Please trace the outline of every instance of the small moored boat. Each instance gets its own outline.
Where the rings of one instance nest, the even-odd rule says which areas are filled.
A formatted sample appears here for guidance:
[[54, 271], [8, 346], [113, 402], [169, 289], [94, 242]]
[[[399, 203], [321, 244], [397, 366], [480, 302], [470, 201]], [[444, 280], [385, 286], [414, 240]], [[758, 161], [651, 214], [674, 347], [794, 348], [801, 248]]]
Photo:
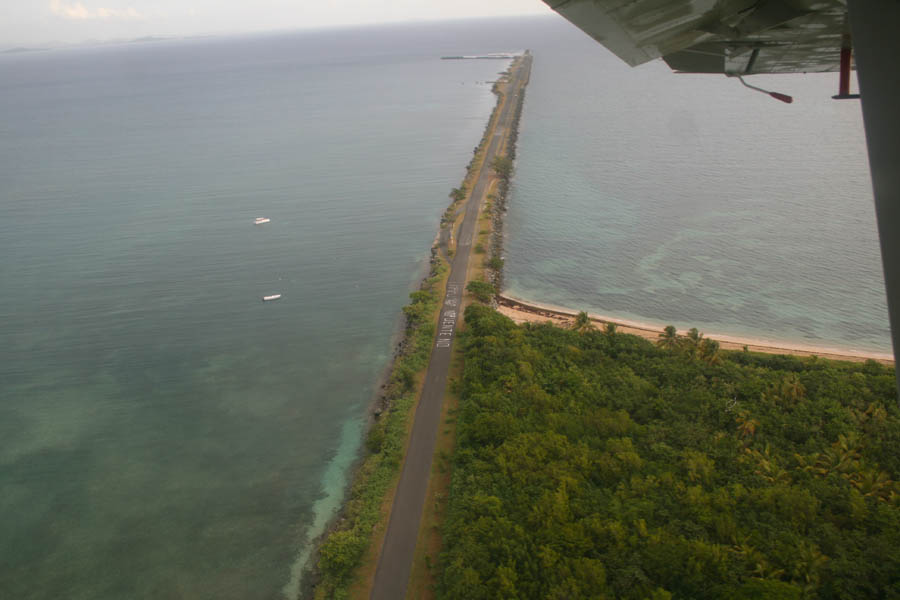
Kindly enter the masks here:
[[270, 301], [274, 301], [282, 298], [282, 294], [278, 293], [280, 294], [274, 294], [265, 296], [261, 299], [265, 302]]
[[266, 217], [258, 217], [254, 219], [254, 224], [257, 225], [268, 223], [272, 220], [271, 219]]

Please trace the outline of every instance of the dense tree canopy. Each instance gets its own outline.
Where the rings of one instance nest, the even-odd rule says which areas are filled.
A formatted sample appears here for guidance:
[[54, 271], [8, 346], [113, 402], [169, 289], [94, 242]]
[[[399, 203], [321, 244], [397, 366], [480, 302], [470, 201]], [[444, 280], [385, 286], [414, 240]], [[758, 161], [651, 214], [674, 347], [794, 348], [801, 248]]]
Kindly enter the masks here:
[[465, 364], [451, 487], [438, 585], [439, 597], [448, 599], [529, 598], [691, 599], [900, 598], [900, 419], [892, 370], [873, 362], [858, 364], [719, 351], [694, 334], [688, 351], [666, 349], [639, 338], [614, 332], [565, 330], [546, 325], [517, 325], [487, 307], [474, 305], [466, 309]]

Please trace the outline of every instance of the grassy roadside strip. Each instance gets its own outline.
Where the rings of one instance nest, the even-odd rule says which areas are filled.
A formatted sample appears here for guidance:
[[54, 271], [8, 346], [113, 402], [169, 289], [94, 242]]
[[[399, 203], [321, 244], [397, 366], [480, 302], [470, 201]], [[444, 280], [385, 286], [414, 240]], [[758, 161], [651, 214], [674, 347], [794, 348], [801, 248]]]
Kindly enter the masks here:
[[416, 400], [419, 375], [426, 367], [436, 329], [436, 318], [449, 268], [444, 260], [436, 256], [433, 260], [431, 273], [418, 290], [410, 294], [411, 302], [403, 308], [407, 322], [406, 332], [375, 415], [376, 419], [367, 434], [364, 452], [340, 517], [318, 549], [314, 594], [316, 599], [333, 599], [346, 598], [355, 574], [372, 539], [372, 534], [382, 516], [382, 501], [396, 482], [408, 436], [407, 424]]

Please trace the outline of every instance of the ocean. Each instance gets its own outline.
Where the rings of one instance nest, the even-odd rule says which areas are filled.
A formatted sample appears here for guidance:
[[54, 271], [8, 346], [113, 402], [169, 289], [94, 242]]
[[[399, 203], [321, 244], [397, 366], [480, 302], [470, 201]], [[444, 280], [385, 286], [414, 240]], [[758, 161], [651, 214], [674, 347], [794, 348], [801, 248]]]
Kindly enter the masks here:
[[554, 22], [533, 46], [535, 57], [520, 128], [516, 170], [505, 227], [505, 292], [515, 297], [640, 322], [776, 342], [889, 354], [891, 347], [882, 268], [859, 101], [835, 101], [837, 74], [751, 76], [747, 83], [795, 96], [793, 104], [783, 104], [723, 76], [675, 74], [660, 60], [633, 69], [565, 22]]
[[[515, 178], [506, 226], [507, 290], [525, 298], [654, 321], [879, 349], [887, 346], [887, 323], [858, 104], [831, 102], [833, 78], [759, 78], [798, 98], [787, 108], [724, 79], [672, 75], [660, 64], [629, 70], [572, 26], [555, 17], [456, 22], [135, 43], [0, 55], [0, 509], [0, 596], [21, 599], [296, 599], [309, 544], [338, 509], [380, 377], [390, 360], [403, 304], [426, 270], [428, 253], [451, 188], [458, 185], [495, 101], [489, 86], [506, 61], [440, 61], [439, 56], [531, 49], [536, 55], [522, 118]], [[263, 304], [261, 296], [276, 293], [284, 298]]]
[[[389, 361], [407, 295], [424, 275], [431, 245], [451, 188], [459, 184], [495, 102], [490, 83], [508, 61], [440, 61], [441, 54], [494, 50], [488, 25], [449, 23], [138, 43], [0, 55], [0, 514], [0, 597], [22, 599], [296, 598], [299, 564], [340, 503], [379, 378]], [[276, 293], [283, 299], [264, 303], [261, 296]], [[254, 226], [257, 216], [270, 217], [271, 223]]]

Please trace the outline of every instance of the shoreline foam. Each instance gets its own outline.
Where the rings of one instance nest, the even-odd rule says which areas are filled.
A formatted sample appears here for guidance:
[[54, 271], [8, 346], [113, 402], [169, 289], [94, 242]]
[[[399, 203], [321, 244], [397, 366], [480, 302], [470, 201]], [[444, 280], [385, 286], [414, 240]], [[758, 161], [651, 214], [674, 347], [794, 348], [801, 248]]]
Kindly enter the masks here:
[[[892, 367], [895, 363], [893, 354], [852, 350], [841, 348], [794, 343], [781, 341], [705, 332], [705, 337], [718, 341], [723, 350], [742, 350], [746, 345], [749, 351], [773, 354], [788, 354], [800, 356], [817, 356], [830, 359], [857, 362], [873, 360]], [[580, 311], [558, 306], [521, 299], [505, 294], [498, 294], [499, 312], [518, 322], [539, 322], [547, 320], [558, 321], [563, 324], [574, 318]], [[622, 332], [637, 335], [650, 340], [656, 340], [664, 328], [654, 324], [593, 313], [588, 313], [592, 320], [604, 323], [615, 323]]]

